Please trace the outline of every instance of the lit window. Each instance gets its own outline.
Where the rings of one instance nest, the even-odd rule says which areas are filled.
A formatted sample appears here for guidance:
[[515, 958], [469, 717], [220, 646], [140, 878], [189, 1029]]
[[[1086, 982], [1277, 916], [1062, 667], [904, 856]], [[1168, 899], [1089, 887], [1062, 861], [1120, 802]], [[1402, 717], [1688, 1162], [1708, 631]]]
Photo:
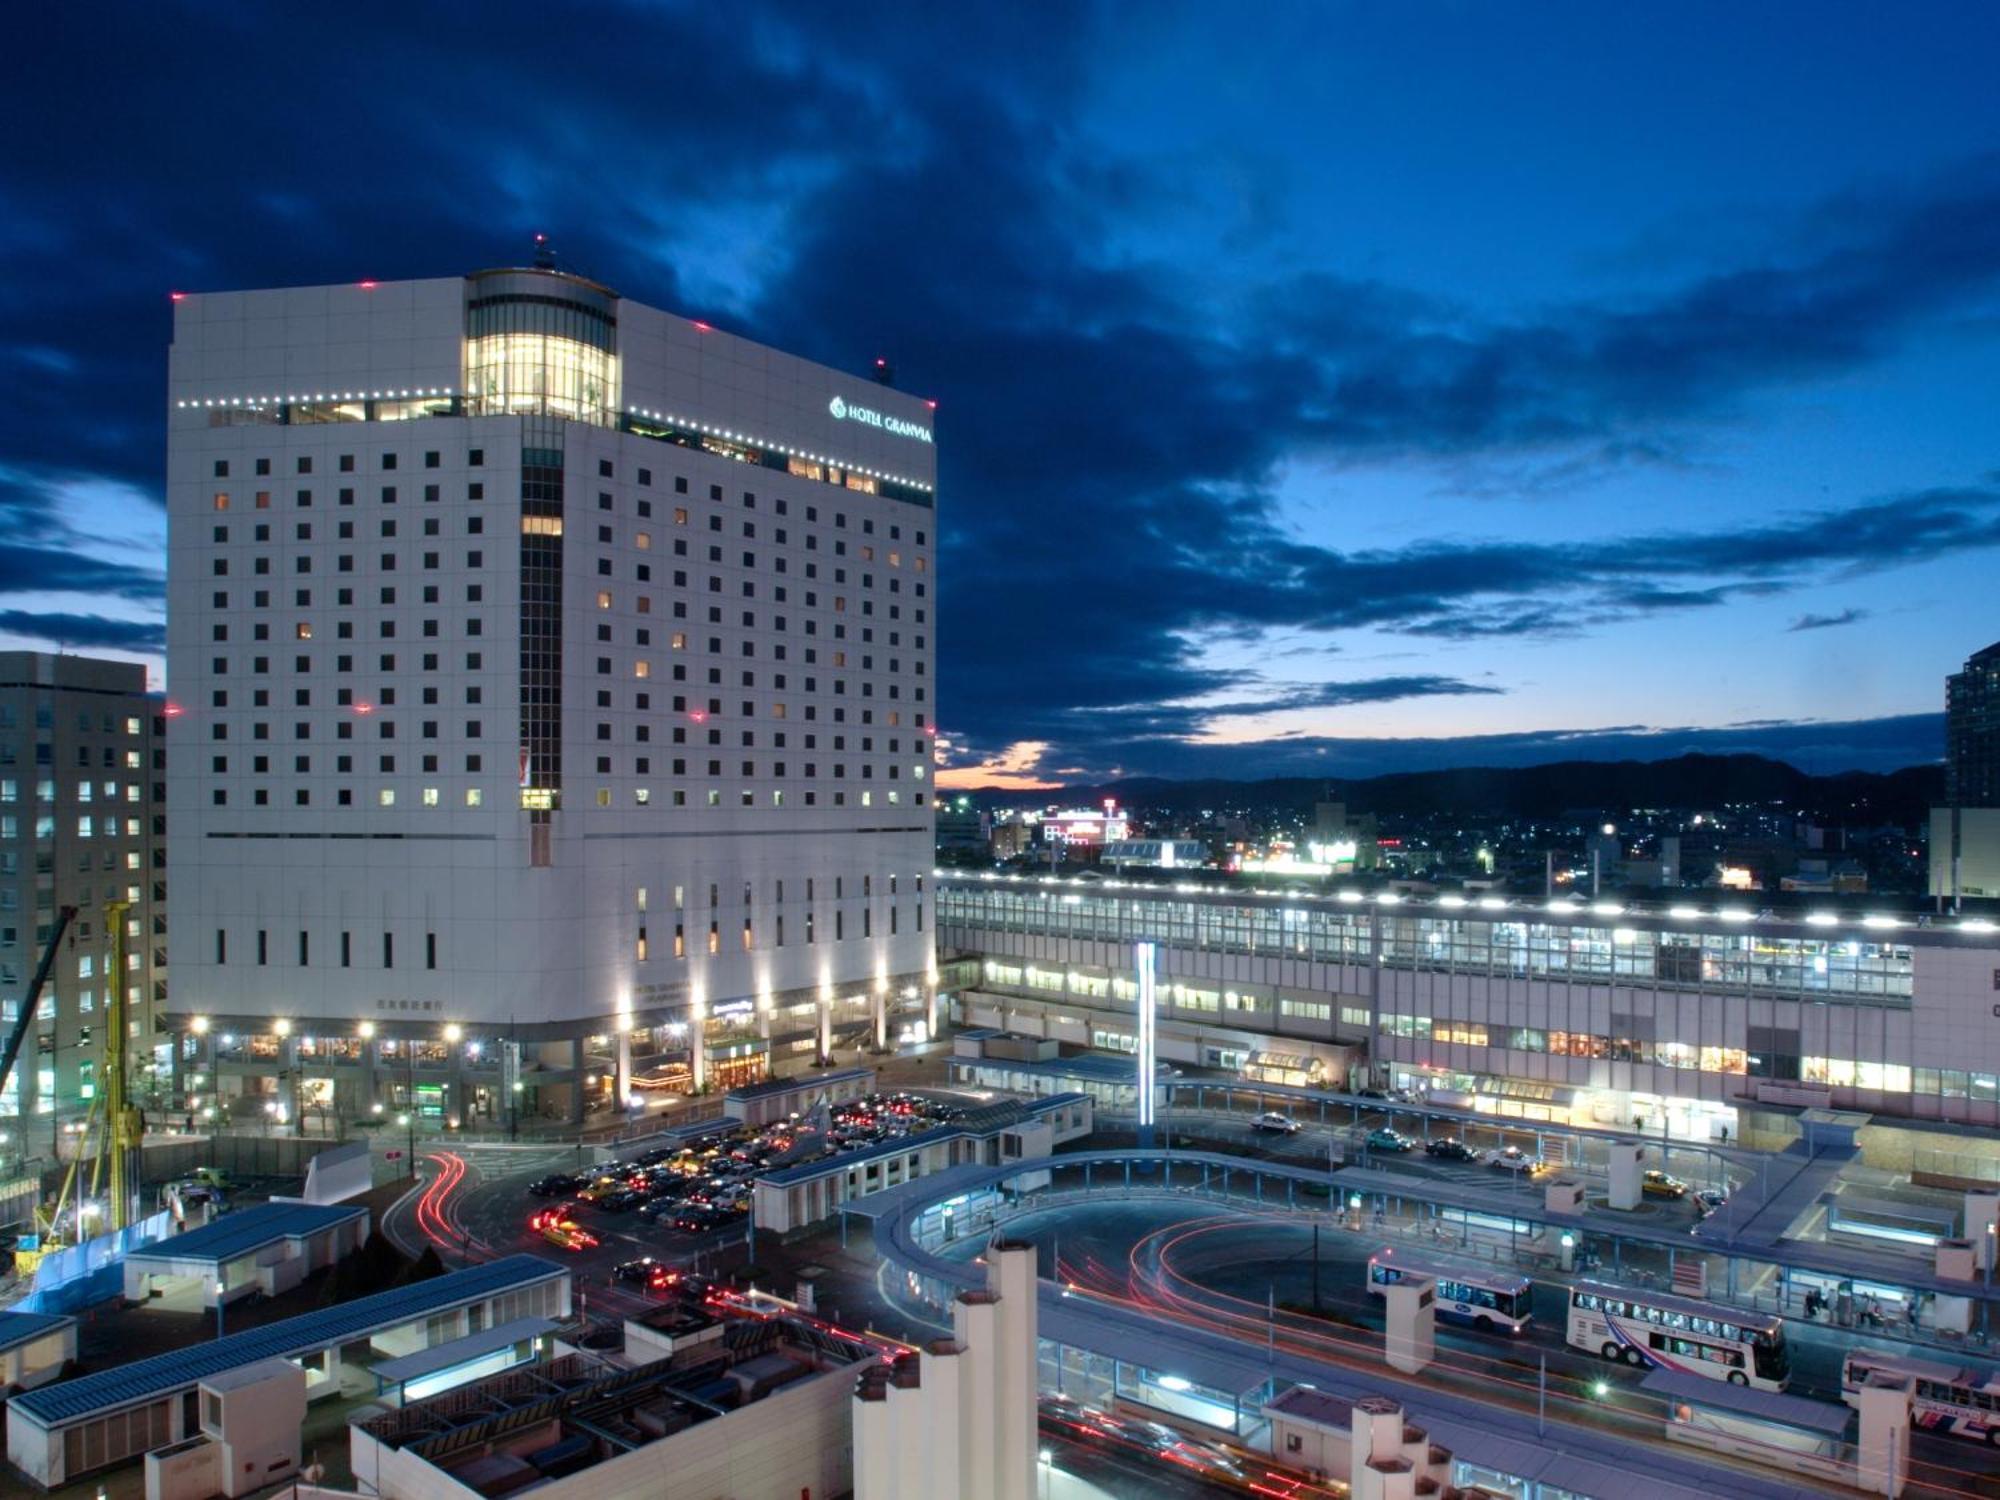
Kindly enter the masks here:
[[650, 677], [650, 662], [641, 660], [634, 663], [634, 674], [636, 678], [645, 679]]
[[634, 793], [635, 803], [641, 806], [650, 804], [650, 790], [646, 788], [635, 788]]
[[684, 632], [674, 632], [671, 637], [671, 647], [676, 650], [685, 649], [686, 645], [686, 637]]
[[596, 794], [596, 802], [599, 807], [609, 807], [611, 803], [611, 791], [607, 788], [599, 788]]
[[563, 518], [554, 516], [531, 516], [523, 515], [521, 522], [521, 530], [524, 535], [535, 535], [559, 537], [563, 535]]
[[635, 541], [639, 550], [650, 550], [651, 544], [650, 532], [641, 531], [636, 534]]
[[310, 640], [314, 637], [311, 623], [301, 622], [295, 626], [295, 638], [301, 640]]
[[482, 789], [476, 788], [468, 788], [465, 793], [465, 805], [469, 807], [478, 807], [482, 805], [483, 799]]
[[612, 608], [612, 594], [607, 590], [597, 593], [597, 607], [602, 610], [608, 610]]
[[439, 790], [433, 787], [424, 787], [421, 794], [422, 805], [429, 807], [439, 806], [440, 796]]
[[385, 787], [378, 790], [378, 805], [386, 807], [395, 805], [396, 795], [394, 789]]

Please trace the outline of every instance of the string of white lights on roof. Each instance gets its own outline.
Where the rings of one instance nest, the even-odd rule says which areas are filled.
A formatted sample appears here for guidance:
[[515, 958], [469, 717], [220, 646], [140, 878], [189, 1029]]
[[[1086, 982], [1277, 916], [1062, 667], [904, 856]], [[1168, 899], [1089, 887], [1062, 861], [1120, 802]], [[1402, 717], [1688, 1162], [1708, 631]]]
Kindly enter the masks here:
[[[844, 471], [908, 486], [931, 494], [935, 486], [923, 481], [853, 463], [841, 458], [806, 451], [684, 417], [643, 408], [630, 408], [626, 414], [668, 423], [729, 441], [739, 442], [785, 455], [840, 468]], [[243, 409], [260, 410], [273, 405], [339, 401], [417, 399], [459, 396], [455, 387], [372, 390], [176, 400], [176, 409]]]
[[1621, 916], [1664, 918], [1679, 922], [1767, 923], [1825, 928], [1849, 923], [1869, 930], [1922, 929], [1931, 932], [1987, 935], [2000, 931], [2000, 924], [1982, 917], [1960, 917], [1950, 922], [1878, 913], [1855, 916], [1819, 910], [1798, 916], [1772, 911], [1733, 907], [1700, 908], [1680, 903], [1662, 909], [1653, 905], [1485, 895], [1475, 899], [1459, 895], [1409, 896], [1393, 891], [1365, 892], [1351, 887], [1329, 894], [1236, 887], [1110, 879], [1089, 880], [986, 871], [977, 873], [938, 867], [932, 873], [939, 880], [962, 885], [976, 881], [1074, 887], [1082, 892], [1127, 890], [1217, 897], [1226, 900], [1257, 899], [1322, 905], [1330, 899], [1346, 905], [1371, 904], [1385, 908], [1407, 904], [1421, 909], [1466, 910], [1523, 915], [1538, 911], [1557, 916], [1588, 916], [1605, 919]]

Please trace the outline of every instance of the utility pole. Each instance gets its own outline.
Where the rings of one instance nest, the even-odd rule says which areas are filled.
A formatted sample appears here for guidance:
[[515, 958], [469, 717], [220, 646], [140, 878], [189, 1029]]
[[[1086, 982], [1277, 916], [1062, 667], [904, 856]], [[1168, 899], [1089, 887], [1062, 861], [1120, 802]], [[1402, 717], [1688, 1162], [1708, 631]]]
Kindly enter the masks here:
[[1316, 1218], [1312, 1225], [1312, 1306], [1316, 1316], [1321, 1310], [1320, 1275], [1320, 1226]]

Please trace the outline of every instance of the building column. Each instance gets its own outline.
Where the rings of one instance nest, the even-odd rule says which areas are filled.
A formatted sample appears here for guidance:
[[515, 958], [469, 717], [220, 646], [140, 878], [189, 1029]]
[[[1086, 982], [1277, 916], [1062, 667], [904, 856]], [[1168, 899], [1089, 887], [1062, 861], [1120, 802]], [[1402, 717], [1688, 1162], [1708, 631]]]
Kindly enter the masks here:
[[832, 1002], [830, 997], [823, 995], [817, 1000], [817, 1060], [824, 1066], [832, 1061]]
[[572, 1090], [569, 1113], [569, 1124], [580, 1126], [584, 1121], [585, 1040], [581, 1037], [570, 1040], [570, 1063]]
[[625, 1020], [621, 1018], [616, 1036], [616, 1053], [614, 1087], [614, 1094], [620, 1108], [624, 1108], [631, 1089], [631, 1038]]
[[935, 1040], [939, 1029], [939, 995], [935, 980], [927, 981], [925, 989], [926, 1034], [928, 1039]]
[[705, 1019], [701, 1013], [701, 1008], [697, 1005], [693, 1010], [689, 1021], [690, 1055], [693, 1088], [697, 1093], [707, 1085], [707, 1063], [705, 1033]]
[[878, 1054], [887, 1051], [887, 981], [877, 979], [870, 997], [871, 1017], [871, 1030], [874, 1051]]

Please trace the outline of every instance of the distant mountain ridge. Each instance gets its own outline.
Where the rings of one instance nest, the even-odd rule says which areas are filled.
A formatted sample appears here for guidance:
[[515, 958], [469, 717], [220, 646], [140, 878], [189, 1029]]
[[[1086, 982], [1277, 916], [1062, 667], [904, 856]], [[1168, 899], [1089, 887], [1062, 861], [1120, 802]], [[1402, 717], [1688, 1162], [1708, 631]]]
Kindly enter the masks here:
[[1411, 815], [1456, 813], [1551, 819], [1577, 809], [1708, 808], [1734, 803], [1783, 804], [1809, 816], [1853, 824], [1919, 824], [1943, 797], [1943, 766], [1921, 764], [1886, 773], [1850, 772], [1815, 777], [1779, 760], [1751, 754], [1719, 755], [1692, 753], [1664, 760], [1570, 761], [1515, 768], [1481, 767], [1399, 773], [1359, 779], [1297, 777], [1251, 780], [1133, 778], [1051, 791], [976, 791], [982, 802], [1021, 807], [1067, 802], [1093, 805], [1114, 797], [1123, 805], [1179, 812], [1252, 809], [1292, 810], [1308, 815], [1318, 800], [1345, 801], [1353, 812]]

